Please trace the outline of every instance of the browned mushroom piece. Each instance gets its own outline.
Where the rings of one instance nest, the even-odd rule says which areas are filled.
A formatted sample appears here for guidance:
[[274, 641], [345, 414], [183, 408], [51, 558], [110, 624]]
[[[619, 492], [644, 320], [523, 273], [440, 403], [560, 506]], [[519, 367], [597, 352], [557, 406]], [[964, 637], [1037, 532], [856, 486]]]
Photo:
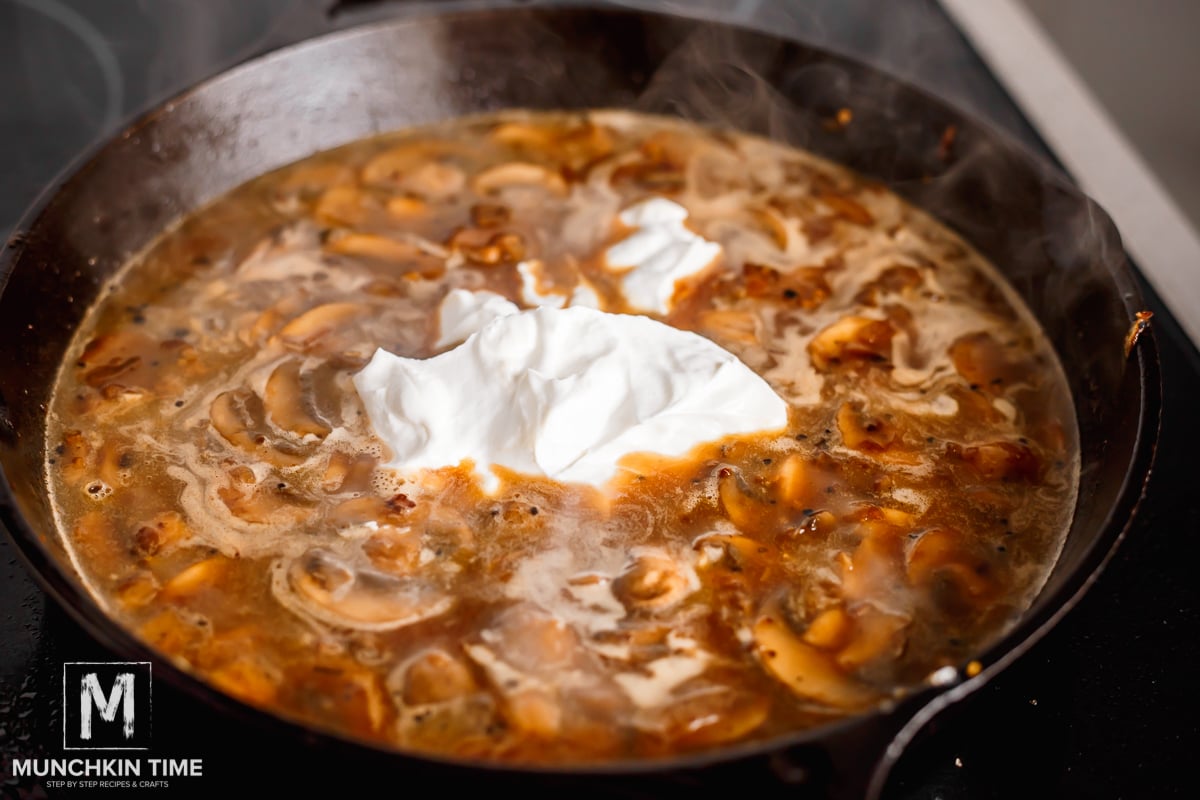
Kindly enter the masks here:
[[475, 693], [480, 689], [467, 665], [460, 659], [439, 648], [430, 648], [422, 651], [402, 665], [399, 674], [399, 692], [405, 704], [412, 705], [423, 705], [442, 703]]
[[355, 493], [360, 494], [370, 490], [372, 476], [379, 460], [369, 453], [350, 454], [340, 450], [331, 453], [321, 480], [321, 487], [327, 492], [334, 494]]
[[958, 455], [966, 463], [985, 481], [1018, 481], [1033, 482], [1039, 479], [1041, 468], [1040, 460], [1028, 445], [1021, 443], [999, 441], [961, 447], [955, 446], [950, 448], [951, 452]]
[[[427, 188], [442, 190], [454, 185], [458, 178], [452, 174], [451, 170], [462, 171], [453, 162], [454, 158], [463, 153], [463, 147], [445, 139], [421, 138], [404, 141], [374, 156], [362, 168], [360, 176], [364, 184], [383, 188], [405, 190], [406, 183], [414, 180], [414, 175], [423, 169], [433, 169], [423, 178], [417, 179], [417, 183], [425, 183]], [[442, 191], [429, 197], [440, 198], [451, 192]]]
[[890, 361], [891, 343], [895, 330], [888, 322], [852, 315], [848, 315], [822, 330], [811, 341], [807, 348], [814, 367], [821, 371], [828, 371], [842, 364], [865, 363], [869, 364], [884, 363]]
[[703, 311], [699, 314], [700, 332], [722, 344], [738, 344], [748, 346], [756, 346], [762, 343], [760, 334], [761, 322], [759, 317], [753, 312], [730, 309], [711, 309]]
[[699, 587], [687, 566], [680, 564], [665, 551], [655, 550], [638, 554], [619, 576], [612, 581], [612, 592], [629, 610], [649, 612], [668, 609], [676, 605]]
[[289, 359], [278, 366], [271, 374], [265, 386], [263, 403], [266, 415], [278, 427], [299, 437], [314, 436], [322, 439], [332, 431], [331, 427], [316, 415], [311, 403], [311, 391], [304, 386], [305, 380], [301, 373], [301, 362], [296, 359]]
[[481, 197], [494, 197], [511, 188], [529, 187], [540, 189], [555, 195], [564, 195], [567, 191], [567, 185], [561, 173], [543, 165], [526, 162], [508, 162], [491, 167], [476, 174], [471, 181], [471, 189]]
[[753, 635], [757, 655], [766, 671], [801, 697], [821, 705], [843, 709], [859, 709], [878, 699], [876, 692], [845, 674], [831, 655], [804, 640], [791, 626], [778, 605], [767, 607], [754, 624]]
[[994, 395], [1003, 395], [1011, 386], [1027, 382], [1036, 372], [1030, 369], [1030, 365], [1015, 356], [1014, 348], [1004, 346], [989, 333], [977, 332], [957, 338], [948, 350], [955, 368], [966, 382], [975, 389]]
[[943, 586], [950, 586], [958, 593], [958, 597], [947, 597], [943, 591], [938, 596], [952, 603], [965, 601], [977, 606], [993, 600], [1001, 590], [1000, 573], [993, 561], [981, 554], [978, 548], [972, 546], [960, 532], [950, 529], [940, 528], [924, 532], [910, 547], [907, 554], [906, 573], [910, 583], [929, 592], [938, 592]]
[[374, 260], [414, 268], [426, 266], [431, 259], [422, 249], [412, 242], [378, 234], [358, 233], [341, 231], [332, 233], [325, 239], [325, 249], [329, 252], [341, 255]]
[[184, 568], [164, 584], [160, 593], [163, 598], [174, 600], [182, 600], [210, 588], [218, 588], [222, 577], [229, 569], [229, 559], [220, 554], [202, 559]]
[[116, 391], [108, 393], [107, 399], [116, 399], [124, 394], [123, 390], [152, 390], [160, 371], [156, 367], [156, 356], [159, 350], [157, 342], [149, 336], [136, 330], [123, 330], [94, 337], [85, 347], [78, 363], [82, 373], [83, 382], [90, 387], [102, 390], [108, 387], [119, 387]]
[[874, 216], [860, 203], [848, 195], [830, 190], [818, 192], [818, 199], [833, 211], [837, 217], [855, 225], [866, 227], [873, 225], [875, 221]]
[[743, 268], [743, 283], [747, 296], [756, 299], [767, 299], [808, 310], [816, 309], [828, 299], [831, 290], [826, 278], [824, 269], [812, 267], [801, 267], [785, 272], [763, 265], [748, 263]]
[[844, 403], [837, 412], [836, 421], [844, 443], [848, 447], [868, 453], [881, 453], [887, 451], [893, 444], [897, 437], [896, 425], [880, 417], [866, 413], [861, 404], [855, 403]]
[[303, 453], [282, 441], [272, 440], [265, 419], [265, 409], [261, 399], [249, 390], [226, 391], [217, 396], [210, 407], [210, 422], [219, 435], [228, 442], [246, 453], [258, 456], [273, 466], [281, 467], [298, 465], [306, 459]]
[[261, 483], [255, 483], [252, 472], [249, 478], [234, 476], [232, 469], [229, 482], [216, 490], [217, 497], [232, 515], [247, 523], [256, 524], [297, 524], [302, 522], [311, 511], [311, 502], [292, 491], [284, 484], [269, 479]]
[[330, 188], [323, 193], [314, 208], [314, 217], [323, 224], [336, 226], [355, 227], [363, 224], [380, 210], [381, 204], [379, 200], [359, 187], [352, 185], [338, 185]]
[[182, 514], [176, 511], [166, 511], [158, 514], [137, 529], [134, 535], [134, 548], [139, 555], [150, 557], [169, 551], [179, 545], [188, 542], [192, 536], [192, 532]]
[[280, 601], [322, 622], [338, 627], [368, 630], [389, 630], [403, 627], [443, 614], [454, 605], [453, 599], [425, 581], [392, 575], [341, 557], [329, 550], [318, 547], [291, 561], [290, 565], [278, 564], [273, 588]]
[[485, 266], [512, 265], [525, 258], [527, 253], [525, 238], [518, 233], [502, 231], [498, 232], [466, 228], [456, 231], [451, 237], [447, 245], [454, 251], [462, 254], [470, 264]]

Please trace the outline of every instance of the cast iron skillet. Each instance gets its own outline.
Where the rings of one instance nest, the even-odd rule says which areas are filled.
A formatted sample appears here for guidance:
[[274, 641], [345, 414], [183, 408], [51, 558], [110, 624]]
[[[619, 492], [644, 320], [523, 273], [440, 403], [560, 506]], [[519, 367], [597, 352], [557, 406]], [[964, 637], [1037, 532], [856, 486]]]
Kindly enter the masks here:
[[[87, 157], [28, 213], [0, 260], [0, 511], [14, 541], [41, 583], [90, 633], [125, 660], [154, 660], [156, 673], [236, 721], [256, 724], [269, 734], [408, 775], [436, 778], [442, 787], [488, 780], [488, 785], [650, 796], [681, 787], [712, 789], [753, 781], [756, 791], [875, 797], [903, 747], [930, 718], [984, 684], [1050, 630], [1091, 584], [1130, 524], [1151, 465], [1158, 428], [1160, 389], [1154, 340], [1145, 334], [1127, 357], [1123, 342], [1141, 302], [1116, 230], [1103, 212], [1053, 169], [1016, 144], [931, 97], [858, 63], [810, 47], [714, 23], [661, 15], [613, 11], [508, 9], [375, 25], [316, 39], [245, 64], [154, 109]], [[972, 679], [962, 673], [947, 686], [920, 688], [892, 707], [777, 739], [661, 761], [620, 763], [583, 769], [515, 769], [385, 752], [265, 714], [224, 696], [160, 659], [100, 611], [72, 573], [51, 515], [44, 483], [44, 414], [57, 366], [82, 316], [107, 277], [174, 220], [266, 170], [377, 132], [469, 113], [505, 108], [631, 107], [772, 135], [842, 162], [886, 184], [951, 225], [998, 265], [1040, 320], [1061, 356], [1075, 400], [1083, 451], [1079, 500], [1065, 548], [1042, 593], [1016, 628], [979, 657], [984, 670]], [[837, 109], [853, 110], [848, 126], [836, 122]]]

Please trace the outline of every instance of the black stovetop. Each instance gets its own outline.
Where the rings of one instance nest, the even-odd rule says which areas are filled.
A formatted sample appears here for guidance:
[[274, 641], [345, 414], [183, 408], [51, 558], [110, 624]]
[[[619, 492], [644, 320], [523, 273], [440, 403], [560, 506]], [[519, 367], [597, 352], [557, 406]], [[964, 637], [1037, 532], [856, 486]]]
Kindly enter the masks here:
[[[1200, 561], [1200, 495], [1194, 487], [1200, 425], [1200, 356], [1148, 288], [1164, 378], [1163, 437], [1149, 492], [1126, 541], [1085, 599], [1043, 641], [946, 719], [938, 720], [901, 761], [888, 787], [890, 798], [1127, 797], [1200, 796], [1200, 779], [1190, 761], [1200, 742], [1200, 698], [1194, 669], [1200, 662], [1200, 583], [1193, 575]], [[357, 7], [333, 22], [324, 13], [334, 0], [108, 0], [104, 4], [62, 0], [0, 0], [0, 233], [10, 229], [21, 211], [77, 151], [137, 109], [253, 54], [354, 21]], [[875, 63], [945, 97], [1053, 157], [947, 17], [931, 0], [832, 0], [692, 2], [626, 0], [625, 6], [707, 7], [783, 35], [814, 40]], [[62, 662], [110, 659], [27, 575], [6, 537], [0, 539], [0, 798], [44, 796], [36, 780], [10, 777], [11, 758], [63, 756], [59, 715]], [[178, 796], [178, 789], [239, 796], [249, 789], [308, 796], [315, 786], [350, 789], [357, 778], [296, 748], [261, 741], [253, 730], [230, 729], [216, 714], [167, 686], [155, 688], [155, 756], [204, 757], [205, 777], [175, 780], [157, 796]], [[481, 2], [394, 3], [368, 15], [411, 13], [415, 6], [470, 7]], [[397, 778], [388, 794], [420, 791]]]

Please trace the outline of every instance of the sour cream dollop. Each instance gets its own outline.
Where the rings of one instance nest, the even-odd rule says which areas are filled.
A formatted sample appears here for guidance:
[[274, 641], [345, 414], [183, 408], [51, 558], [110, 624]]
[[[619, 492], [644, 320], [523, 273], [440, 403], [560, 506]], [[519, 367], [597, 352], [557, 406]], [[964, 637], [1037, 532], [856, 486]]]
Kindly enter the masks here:
[[687, 228], [684, 223], [690, 213], [685, 207], [666, 199], [657, 197], [640, 202], [622, 211], [618, 217], [623, 224], [637, 229], [605, 252], [607, 264], [611, 270], [621, 272], [622, 290], [630, 306], [638, 310], [666, 314], [670, 312], [677, 281], [705, 270], [721, 252], [721, 245], [709, 241]]
[[624, 455], [642, 452], [678, 457], [699, 444], [732, 435], [782, 429], [787, 423], [787, 405], [769, 385], [736, 357], [705, 338], [644, 317], [609, 313], [582, 307], [561, 309], [546, 307], [493, 318], [458, 347], [427, 359], [404, 358], [380, 349], [353, 379], [375, 432], [392, 452], [387, 466], [406, 473], [473, 462], [490, 492], [498, 485], [491, 465], [566, 482], [602, 486], [615, 476]]

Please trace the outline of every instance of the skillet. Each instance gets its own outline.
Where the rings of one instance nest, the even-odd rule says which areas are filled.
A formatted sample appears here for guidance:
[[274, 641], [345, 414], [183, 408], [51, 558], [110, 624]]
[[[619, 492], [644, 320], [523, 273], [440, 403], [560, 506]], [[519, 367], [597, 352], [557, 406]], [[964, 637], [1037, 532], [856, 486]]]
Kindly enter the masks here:
[[[927, 721], [983, 685], [1057, 623], [1094, 580], [1129, 525], [1149, 473], [1157, 434], [1160, 389], [1153, 337], [1146, 332], [1127, 356], [1123, 341], [1142, 303], [1110, 219], [1055, 170], [1003, 136], [923, 93], [872, 69], [818, 49], [711, 22], [637, 12], [505, 9], [372, 25], [312, 40], [237, 68], [155, 108], [84, 158], [30, 210], [0, 260], [0, 514], [28, 565], [49, 593], [97, 639], [124, 660], [154, 660], [156, 673], [237, 721], [257, 725], [273, 737], [306, 742], [320, 751], [375, 759], [390, 769], [430, 772], [447, 781], [494, 779], [499, 783], [653, 795], [668, 786], [719, 787], [760, 769], [776, 786], [799, 785], [814, 793], [851, 797], [878, 794], [897, 755]], [[324, 149], [393, 128], [508, 107], [547, 108], [626, 107], [738, 128], [786, 140], [874, 177], [953, 227], [998, 266], [1039, 319], [1058, 351], [1072, 389], [1080, 428], [1082, 470], [1078, 504], [1062, 554], [1042, 592], [1016, 627], [981, 655], [979, 675], [956, 674], [946, 685], [919, 687], [894, 706], [777, 739], [660, 761], [620, 763], [584, 769], [516, 769], [386, 753], [267, 715], [219, 694], [156, 656], [102, 613], [73, 574], [52, 519], [43, 479], [45, 407], [57, 367], [76, 327], [107, 277], [173, 221], [256, 175]], [[852, 109], [852, 122], [838, 122], [841, 108]]]

